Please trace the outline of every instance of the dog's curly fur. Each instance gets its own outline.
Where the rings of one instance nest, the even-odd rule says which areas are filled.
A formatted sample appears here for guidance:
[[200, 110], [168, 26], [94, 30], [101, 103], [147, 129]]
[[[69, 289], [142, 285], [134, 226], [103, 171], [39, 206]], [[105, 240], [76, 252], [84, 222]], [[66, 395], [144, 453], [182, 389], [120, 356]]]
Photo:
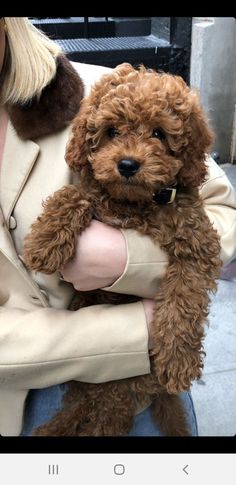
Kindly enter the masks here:
[[[152, 401], [153, 416], [158, 422], [164, 434], [180, 436], [189, 434], [178, 394], [189, 390], [192, 382], [201, 376], [204, 355], [203, 346], [204, 328], [209, 310], [210, 292], [216, 291], [216, 281], [221, 267], [219, 238], [203, 209], [203, 203], [199, 196], [199, 188], [206, 178], [207, 171], [205, 163], [206, 154], [210, 147], [213, 135], [206, 121], [195, 92], [189, 89], [181, 77], [160, 73], [141, 67], [137, 70], [125, 62], [102, 78], [93, 88], [89, 97], [82, 102], [82, 107], [73, 124], [72, 137], [66, 150], [66, 161], [73, 170], [80, 172], [79, 184], [64, 187], [49, 198], [44, 204], [44, 212], [33, 225], [25, 243], [24, 259], [29, 268], [49, 274], [56, 271], [74, 257], [76, 238], [90, 223], [92, 217], [118, 228], [132, 228], [153, 238], [169, 256], [169, 264], [155, 298], [153, 349], [151, 353], [151, 374], [103, 384], [73, 383], [65, 399], [65, 406], [51, 422], [40, 427], [35, 434], [40, 435], [91, 435], [123, 435], [128, 433], [132, 425], [136, 401], [145, 402], [147, 395]], [[115, 303], [138, 300], [134, 297], [103, 292], [79, 293], [74, 308], [105, 301]], [[158, 204], [154, 195], [169, 186], [176, 186], [176, 197], [172, 203], [164, 205]], [[139, 170], [128, 178], [119, 173], [118, 166], [123, 159], [138, 161]]]

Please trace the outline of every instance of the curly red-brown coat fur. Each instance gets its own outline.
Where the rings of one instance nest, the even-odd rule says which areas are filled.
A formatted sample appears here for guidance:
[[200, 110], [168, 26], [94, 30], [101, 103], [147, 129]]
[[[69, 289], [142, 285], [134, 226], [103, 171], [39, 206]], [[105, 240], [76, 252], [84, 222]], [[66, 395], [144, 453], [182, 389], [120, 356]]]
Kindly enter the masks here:
[[[182, 78], [141, 68], [136, 70], [128, 64], [122, 64], [95, 84], [89, 97], [83, 101], [81, 110], [73, 123], [72, 137], [66, 150], [66, 160], [72, 169], [80, 172], [79, 186], [67, 186], [58, 191], [46, 201], [43, 213], [33, 225], [25, 243], [25, 262], [31, 269], [48, 273], [54, 272], [74, 255], [76, 236], [95, 218], [119, 228], [133, 228], [152, 237], [169, 256], [168, 268], [155, 297], [156, 304], [153, 321], [154, 331], [154, 342], [151, 358], [152, 374], [99, 385], [83, 384], [74, 384], [66, 397], [64, 409], [49, 423], [39, 428], [36, 435], [122, 435], [129, 432], [135, 409], [135, 398], [142, 402], [148, 397], [152, 400], [153, 415], [166, 435], [188, 435], [184, 414], [177, 393], [190, 389], [192, 381], [200, 377], [203, 365], [203, 346], [204, 326], [208, 314], [211, 292], [216, 290], [216, 282], [221, 264], [219, 239], [204, 211], [198, 188], [204, 181], [207, 173], [205, 159], [212, 141], [212, 134], [205, 119], [196, 94], [187, 87]], [[135, 301], [136, 297], [112, 294], [98, 291], [77, 296], [73, 309], [104, 301], [120, 302]], [[166, 187], [175, 185], [177, 189], [176, 198], [172, 204], [158, 205], [153, 196]], [[128, 159], [137, 162], [139, 167], [136, 173], [129, 177], [123, 176], [119, 169], [119, 161]]]

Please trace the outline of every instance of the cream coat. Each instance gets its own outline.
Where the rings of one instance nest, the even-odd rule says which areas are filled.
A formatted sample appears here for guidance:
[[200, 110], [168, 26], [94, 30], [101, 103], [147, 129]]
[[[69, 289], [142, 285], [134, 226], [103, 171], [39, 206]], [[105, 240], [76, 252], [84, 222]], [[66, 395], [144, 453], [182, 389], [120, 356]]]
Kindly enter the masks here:
[[[90, 382], [100, 382], [148, 373], [150, 371], [147, 344], [148, 337], [144, 312], [142, 303], [116, 306], [100, 305], [71, 312], [67, 310], [73, 291], [72, 286], [61, 280], [58, 275], [29, 274], [21, 259], [23, 240], [31, 225], [42, 209], [42, 200], [66, 183], [71, 182], [71, 175], [64, 160], [65, 145], [69, 134], [69, 129], [34, 141], [22, 141], [9, 122], [4, 150], [0, 184], [1, 211], [0, 216], [0, 435], [17, 435], [21, 433], [24, 404], [29, 389], [45, 387], [73, 379]], [[167, 256], [146, 237], [128, 229], [124, 234], [127, 243], [128, 259], [124, 274], [107, 290], [140, 295], [144, 297], [153, 297], [166, 267]], [[213, 160], [209, 159], [209, 179], [202, 188], [201, 192], [208, 215], [222, 237], [222, 257], [225, 263], [236, 256], [236, 203], [234, 191], [224, 173]], [[104, 72], [105, 68], [77, 63], [77, 68], [85, 83], [87, 92], [92, 82]]]

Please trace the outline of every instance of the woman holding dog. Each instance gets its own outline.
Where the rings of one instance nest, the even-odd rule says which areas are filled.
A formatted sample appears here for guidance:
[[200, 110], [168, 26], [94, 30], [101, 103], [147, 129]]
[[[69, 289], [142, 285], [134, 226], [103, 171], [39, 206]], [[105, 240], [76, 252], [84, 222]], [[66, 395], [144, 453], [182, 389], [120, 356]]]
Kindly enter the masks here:
[[[0, 250], [0, 435], [31, 435], [34, 429], [51, 418], [61, 405], [67, 382], [73, 380], [88, 382], [102, 382], [150, 373], [149, 350], [151, 348], [153, 297], [167, 265], [167, 257], [150, 239], [130, 230], [120, 231], [94, 220], [78, 240], [76, 257], [62, 271], [62, 275], [31, 274], [27, 270], [21, 257], [24, 239], [32, 223], [42, 211], [42, 201], [64, 185], [74, 182], [64, 159], [65, 148], [70, 132], [69, 125], [78, 110], [82, 97], [87, 94], [93, 82], [106, 72], [107, 68], [82, 64], [71, 64], [61, 52], [59, 47], [35, 29], [27, 18], [0, 18]], [[235, 222], [236, 204], [234, 191], [223, 171], [209, 158], [209, 177], [201, 192], [208, 215], [221, 236], [223, 262], [227, 262], [235, 256], [236, 226]], [[68, 310], [74, 288], [84, 291], [99, 288], [109, 291], [139, 295], [143, 301], [126, 305], [90, 307], [73, 312]], [[144, 409], [138, 406], [130, 436], [159, 436], [160, 432], [152, 421], [148, 402]], [[192, 435], [197, 435], [197, 425], [191, 396], [186, 392], [182, 397], [186, 408]]]

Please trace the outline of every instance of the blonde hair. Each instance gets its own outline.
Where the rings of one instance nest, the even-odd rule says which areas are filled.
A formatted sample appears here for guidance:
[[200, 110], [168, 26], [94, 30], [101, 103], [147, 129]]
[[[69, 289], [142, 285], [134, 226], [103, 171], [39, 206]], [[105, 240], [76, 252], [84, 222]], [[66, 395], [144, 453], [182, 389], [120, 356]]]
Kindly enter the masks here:
[[54, 78], [56, 71], [56, 58], [61, 52], [61, 48], [39, 30], [29, 21], [27, 17], [4, 17], [6, 34], [6, 48], [3, 68], [0, 79], [1, 85], [1, 103], [18, 103], [23, 104], [27, 102], [35, 96], [40, 96], [43, 89]]

